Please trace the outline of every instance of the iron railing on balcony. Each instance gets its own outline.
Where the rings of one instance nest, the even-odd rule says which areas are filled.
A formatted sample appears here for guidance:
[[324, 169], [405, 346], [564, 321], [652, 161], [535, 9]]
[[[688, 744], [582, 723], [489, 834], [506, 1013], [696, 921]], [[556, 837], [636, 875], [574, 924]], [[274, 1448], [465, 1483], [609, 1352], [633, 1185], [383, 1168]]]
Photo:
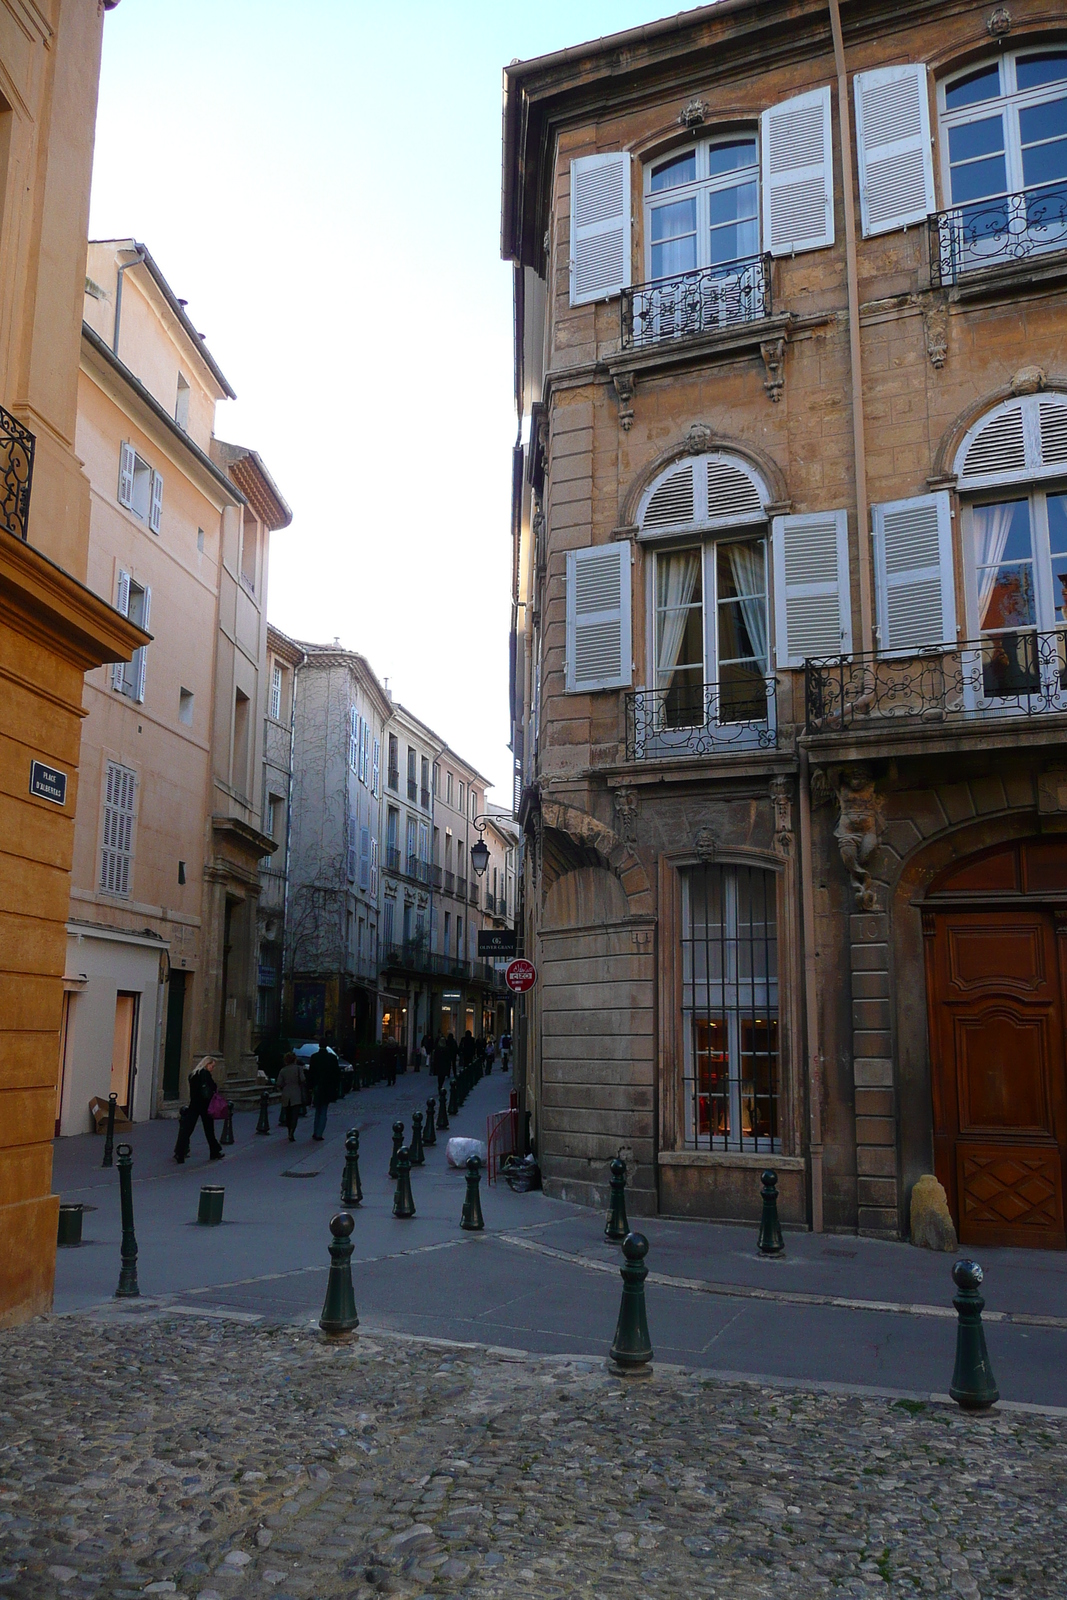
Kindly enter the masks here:
[[470, 904], [476, 907], [479, 903], [479, 885], [472, 881], [469, 890]]
[[8, 411], [0, 405], [0, 526], [23, 541], [27, 540], [27, 532], [35, 448], [35, 435]]
[[389, 767], [387, 775], [387, 784], [390, 789], [396, 791], [399, 786], [399, 769], [394, 767]]
[[1067, 712], [1067, 636], [1063, 632], [1041, 633], [1030, 631], [996, 634], [905, 655], [882, 657], [867, 653], [805, 662], [805, 720], [808, 733], [823, 734], [865, 727], [877, 722], [893, 720], [936, 726], [946, 722], [1008, 717], [1024, 717]]
[[422, 787], [420, 791], [420, 803], [422, 808], [428, 810], [430, 809], [431, 796], [429, 788]]
[[730, 682], [663, 690], [639, 690], [626, 696], [627, 733], [625, 742], [628, 761], [693, 756], [712, 756], [747, 749], [772, 749], [778, 747], [775, 676], [745, 676]]
[[1067, 249], [1067, 185], [1058, 184], [954, 207], [929, 217], [931, 280], [933, 288], [953, 286], [964, 273], [1017, 261], [1054, 250]]
[[467, 889], [467, 881], [465, 876], [457, 875], [456, 882], [456, 896], [461, 899], [466, 899]]
[[407, 781], [407, 797], [409, 801], [415, 802], [418, 798], [418, 785], [417, 780], [409, 778]]
[[401, 871], [401, 850], [396, 846], [387, 844], [385, 852], [385, 870], [392, 872], [397, 872]]
[[621, 340], [623, 348], [641, 348], [665, 342], [680, 340], [765, 318], [771, 314], [770, 257], [763, 254], [738, 261], [727, 266], [712, 267], [623, 289], [621, 299]]
[[455, 874], [450, 870], [446, 869], [444, 873], [444, 889], [446, 893], [451, 894], [454, 892], [455, 884]]
[[442, 870], [440, 866], [435, 864], [430, 864], [430, 876], [429, 880], [432, 887], [440, 889], [442, 884]]
[[496, 897], [492, 892], [487, 890], [485, 897], [485, 911], [495, 914], [496, 906]]

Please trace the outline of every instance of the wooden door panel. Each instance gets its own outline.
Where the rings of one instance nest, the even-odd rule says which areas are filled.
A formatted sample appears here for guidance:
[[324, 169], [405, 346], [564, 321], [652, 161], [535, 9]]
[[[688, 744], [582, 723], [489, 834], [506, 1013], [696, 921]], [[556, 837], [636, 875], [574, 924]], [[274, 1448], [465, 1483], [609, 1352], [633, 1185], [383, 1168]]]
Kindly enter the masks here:
[[1013, 926], [999, 922], [991, 928], [979, 917], [964, 923], [955, 922], [947, 927], [947, 977], [952, 990], [962, 993], [983, 989], [1002, 992], [1006, 989], [1026, 993], [1034, 993], [1049, 985], [1045, 957], [1045, 929], [1031, 919]]
[[1061, 1154], [1056, 1145], [961, 1142], [956, 1147], [960, 1242], [966, 1244], [1065, 1248]]
[[1054, 1137], [1048, 1090], [1055, 1047], [1049, 1037], [1049, 1012], [1026, 1012], [1002, 1003], [984, 1005], [953, 1016], [957, 1095], [957, 1126], [960, 1134], [993, 1136], [1002, 1129], [1012, 1137], [1023, 1135]]

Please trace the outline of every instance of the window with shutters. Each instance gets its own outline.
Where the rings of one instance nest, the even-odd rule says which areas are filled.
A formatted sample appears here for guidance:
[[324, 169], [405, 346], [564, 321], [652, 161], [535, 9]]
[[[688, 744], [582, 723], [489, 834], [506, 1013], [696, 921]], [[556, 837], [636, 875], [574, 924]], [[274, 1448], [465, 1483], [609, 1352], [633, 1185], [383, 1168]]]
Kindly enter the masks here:
[[576, 305], [604, 299], [620, 293], [630, 282], [630, 155], [626, 152], [613, 152], [579, 158], [571, 162], [570, 303]]
[[120, 444], [120, 464], [118, 498], [119, 502], [150, 527], [152, 532], [159, 534], [161, 525], [163, 478], [127, 442]]
[[854, 85], [862, 228], [865, 238], [922, 222], [935, 208], [927, 74], [923, 63], [908, 63], [855, 75]]
[[102, 892], [126, 898], [130, 896], [133, 859], [133, 834], [136, 800], [136, 774], [131, 770], [113, 762], [108, 762], [106, 770], [99, 886]]
[[349, 717], [348, 764], [350, 770], [354, 773], [358, 773], [359, 760], [361, 719], [357, 708], [351, 706]]
[[274, 661], [272, 668], [269, 708], [270, 717], [275, 721], [280, 720], [282, 707], [283, 668], [280, 662]]
[[630, 620], [631, 573], [629, 544], [617, 542], [567, 553], [566, 665], [565, 684], [567, 692], [575, 693], [623, 687], [631, 682], [632, 638]]
[[938, 89], [942, 190], [950, 210], [939, 217], [941, 266], [943, 278], [1035, 253], [1067, 247], [1067, 48], [1057, 49], [1014, 51], [941, 82]]
[[[129, 573], [120, 570], [117, 588], [116, 609], [146, 631], [150, 625], [151, 589], [135, 582]], [[147, 645], [137, 648], [129, 662], [117, 662], [112, 665], [112, 689], [137, 703], [143, 702], [145, 695]]]

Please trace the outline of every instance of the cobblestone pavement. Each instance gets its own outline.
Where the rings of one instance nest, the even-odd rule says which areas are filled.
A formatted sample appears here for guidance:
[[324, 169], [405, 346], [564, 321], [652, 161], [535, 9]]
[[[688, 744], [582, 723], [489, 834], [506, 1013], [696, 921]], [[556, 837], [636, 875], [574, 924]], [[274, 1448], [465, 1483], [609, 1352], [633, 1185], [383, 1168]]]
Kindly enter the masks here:
[[1062, 1597], [1067, 1566], [1067, 1418], [1031, 1413], [967, 1417], [949, 1407], [716, 1381], [703, 1373], [661, 1368], [642, 1378], [619, 1378], [594, 1358], [546, 1357], [365, 1334], [351, 1343], [327, 1344], [308, 1326], [244, 1324], [150, 1312], [46, 1319], [0, 1334], [0, 1593], [26, 1600], [178, 1594], [205, 1600], [377, 1600], [378, 1595], [668, 1600], [889, 1596]]

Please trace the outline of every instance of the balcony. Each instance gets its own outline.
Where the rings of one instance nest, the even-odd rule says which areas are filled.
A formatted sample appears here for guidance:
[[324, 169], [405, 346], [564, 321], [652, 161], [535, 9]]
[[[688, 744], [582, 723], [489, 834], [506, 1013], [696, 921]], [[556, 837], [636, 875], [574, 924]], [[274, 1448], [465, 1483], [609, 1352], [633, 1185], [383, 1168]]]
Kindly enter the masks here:
[[640, 349], [695, 337], [766, 318], [771, 314], [770, 257], [761, 255], [737, 261], [728, 267], [708, 268], [624, 289], [621, 300], [621, 341], [623, 349]]
[[401, 853], [398, 847], [394, 845], [387, 844], [385, 851], [385, 870], [389, 872], [399, 872], [402, 870], [401, 863]]
[[390, 790], [397, 791], [399, 786], [399, 769], [394, 767], [389, 767], [387, 775], [387, 785]]
[[465, 900], [467, 893], [467, 882], [466, 877], [457, 875], [456, 882], [456, 894], [459, 899]]
[[950, 287], [967, 273], [1007, 265], [1067, 247], [1067, 186], [1057, 185], [1021, 192], [952, 208], [929, 217], [931, 281], [932, 287]]
[[418, 785], [417, 780], [410, 778], [407, 781], [407, 797], [409, 801], [416, 802], [418, 798]]
[[805, 724], [808, 734], [827, 734], [886, 725], [939, 727], [947, 724], [985, 722], [994, 718], [1024, 719], [1067, 711], [1067, 634], [1016, 631], [929, 649], [918, 653], [881, 658], [871, 654], [805, 662]]
[[35, 436], [4, 407], [0, 406], [0, 526], [22, 541], [26, 542], [35, 448]]
[[455, 874], [450, 870], [446, 869], [444, 872], [444, 891], [450, 895], [454, 893], [455, 887]]
[[479, 885], [472, 881], [469, 890], [470, 904], [477, 907], [479, 903]]
[[442, 885], [442, 871], [441, 867], [435, 864], [431, 864], [429, 870], [430, 874], [429, 879], [430, 883], [433, 888], [440, 889]]
[[626, 752], [628, 761], [709, 756], [778, 748], [775, 676], [761, 677], [745, 675], [729, 681], [700, 687], [687, 685], [677, 689], [637, 691], [626, 696]]
[[429, 788], [423, 787], [420, 791], [420, 801], [421, 807], [425, 810], [430, 810], [431, 796]]
[[487, 891], [485, 897], [485, 908], [486, 912], [495, 914], [496, 908], [496, 897], [491, 891]]

